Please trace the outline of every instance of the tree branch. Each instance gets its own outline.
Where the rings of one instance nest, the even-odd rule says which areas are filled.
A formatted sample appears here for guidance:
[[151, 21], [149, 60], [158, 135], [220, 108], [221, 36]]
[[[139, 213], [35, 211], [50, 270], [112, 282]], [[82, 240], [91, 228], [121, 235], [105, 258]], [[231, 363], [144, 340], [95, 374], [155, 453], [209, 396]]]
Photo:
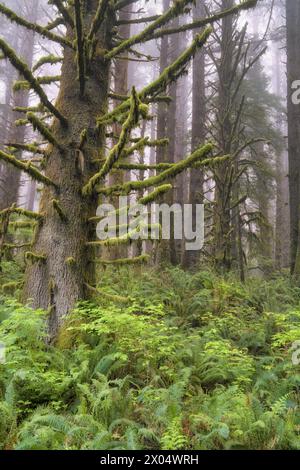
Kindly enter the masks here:
[[17, 56], [14, 50], [8, 46], [4, 40], [0, 38], [0, 47], [5, 55], [11, 63], [24, 77], [29, 83], [32, 88], [37, 94], [44, 105], [55, 117], [57, 117], [63, 126], [67, 126], [67, 121], [57, 109], [53, 105], [48, 99], [48, 98], [42, 87], [29, 69], [26, 63], [19, 58]]
[[59, 12], [60, 12], [66, 23], [70, 25], [73, 29], [74, 27], [74, 23], [73, 19], [69, 13], [70, 12], [66, 9], [61, 0], [51, 0], [51, 2], [48, 2], [54, 4]]
[[26, 164], [21, 161], [17, 159], [12, 155], [6, 153], [0, 150], [0, 159], [6, 162], [11, 164], [17, 168], [25, 172], [31, 176], [34, 179], [48, 186], [52, 186], [56, 187], [56, 184], [51, 180], [47, 177], [42, 174], [36, 167], [30, 164]]
[[80, 0], [74, 0], [75, 16], [76, 33], [77, 51], [78, 76], [80, 86], [80, 96], [83, 97], [85, 89], [85, 80], [86, 66], [85, 47], [85, 43], [83, 33], [82, 15], [81, 6]]
[[188, 157], [180, 162], [176, 163], [170, 168], [157, 175], [144, 180], [145, 181], [130, 181], [125, 183], [125, 184], [108, 187], [97, 188], [97, 192], [102, 194], [109, 195], [115, 192], [119, 192], [123, 194], [128, 194], [132, 191], [144, 189], [153, 186], [160, 184], [182, 172], [186, 169], [190, 167], [199, 160], [201, 160], [209, 154], [213, 149], [213, 144], [208, 144], [200, 148], [199, 148]]
[[152, 23], [142, 31], [142, 32], [123, 41], [117, 46], [107, 53], [104, 57], [108, 60], [112, 59], [115, 56], [128, 49], [132, 46], [139, 43], [146, 41], [148, 39], [152, 39], [154, 31], [158, 28], [163, 26], [173, 18], [177, 17], [181, 13], [182, 13], [187, 5], [194, 0], [177, 0], [165, 13], [161, 15]]
[[12, 21], [30, 30], [35, 32], [48, 39], [59, 44], [64, 47], [67, 46], [73, 48], [72, 43], [66, 39], [51, 32], [47, 29], [35, 23], [31, 23], [23, 18], [18, 16], [15, 12], [11, 10], [2, 4], [0, 4], [0, 12]]
[[112, 149], [109, 153], [105, 162], [100, 171], [91, 178], [87, 184], [83, 189], [83, 194], [86, 195], [91, 194], [96, 184], [108, 174], [120, 157], [128, 140], [130, 136], [131, 131], [138, 123], [140, 112], [142, 105], [139, 100], [134, 87], [133, 86], [130, 102], [130, 110], [127, 118], [124, 124], [123, 124], [121, 133], [118, 142]]
[[109, 0], [99, 0], [98, 7], [94, 18], [92, 22], [90, 31], [89, 32], [87, 37], [89, 41], [93, 41], [95, 37], [101, 26], [101, 25], [105, 18], [105, 14], [108, 4], [109, 4]]

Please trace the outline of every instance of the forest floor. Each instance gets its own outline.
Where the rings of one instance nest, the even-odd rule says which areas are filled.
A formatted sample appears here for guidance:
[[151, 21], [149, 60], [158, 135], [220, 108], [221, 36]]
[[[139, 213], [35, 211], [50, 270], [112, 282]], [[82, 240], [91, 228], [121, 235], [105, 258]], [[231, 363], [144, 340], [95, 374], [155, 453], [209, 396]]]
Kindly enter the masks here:
[[[107, 269], [101, 276], [103, 295], [94, 303], [81, 303], [68, 320], [54, 346], [47, 346], [45, 339], [45, 312], [35, 311], [17, 302], [17, 295], [2, 294], [0, 301], [0, 340], [2, 344], [0, 370], [0, 449], [131, 449], [300, 449], [300, 413], [299, 409], [300, 357], [296, 341], [300, 341], [300, 289], [294, 285], [287, 274], [275, 274], [268, 280], [252, 278], [243, 286], [233, 275], [222, 278], [209, 269], [192, 274], [173, 267], [163, 270], [144, 268]], [[21, 277], [10, 262], [4, 262], [1, 283], [7, 286]]]

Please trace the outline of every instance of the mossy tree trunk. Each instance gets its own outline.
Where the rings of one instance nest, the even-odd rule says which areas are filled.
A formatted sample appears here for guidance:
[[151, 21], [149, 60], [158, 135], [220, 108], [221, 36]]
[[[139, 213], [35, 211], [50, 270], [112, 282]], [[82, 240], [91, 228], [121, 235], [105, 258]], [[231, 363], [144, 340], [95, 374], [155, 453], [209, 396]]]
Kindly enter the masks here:
[[[104, 62], [101, 55], [97, 54], [90, 65], [84, 96], [80, 99], [75, 52], [70, 48], [65, 48], [61, 76], [61, 85], [56, 107], [68, 119], [68, 127], [63, 128], [56, 119], [51, 131], [64, 150], [52, 146], [44, 173], [57, 185], [57, 189], [48, 187], [44, 190], [41, 200], [40, 212], [44, 214], [44, 219], [37, 231], [33, 248], [33, 252], [41, 257], [28, 266], [26, 274], [25, 297], [31, 299], [34, 308], [50, 309], [49, 326], [50, 337], [54, 337], [63, 319], [78, 300], [88, 298], [86, 283], [93, 284], [94, 278], [93, 248], [86, 247], [86, 243], [95, 239], [95, 227], [88, 224], [88, 219], [96, 214], [98, 199], [96, 195], [82, 196], [82, 187], [97, 170], [92, 160], [104, 154], [105, 130], [96, 128], [96, 118], [107, 111], [109, 68], [109, 62]], [[97, 35], [99, 50], [108, 49], [110, 38], [110, 26], [108, 18], [102, 25]], [[90, 1], [86, 7], [84, 21], [90, 24], [97, 7], [98, 1]], [[87, 139], [83, 149], [79, 150], [81, 132], [87, 129]], [[68, 28], [67, 39], [73, 40], [73, 30]], [[54, 207], [53, 200], [57, 200], [61, 210], [61, 214]]]
[[288, 102], [288, 145], [289, 167], [290, 206], [290, 225], [291, 247], [291, 272], [300, 277], [300, 232], [299, 228], [300, 224], [300, 147], [299, 143], [300, 139], [300, 105], [293, 104], [292, 95], [294, 92], [293, 83], [300, 79], [300, 58], [299, 51], [300, 29], [300, 4], [290, 0], [286, 0], [286, 7], [287, 35], [287, 68]]

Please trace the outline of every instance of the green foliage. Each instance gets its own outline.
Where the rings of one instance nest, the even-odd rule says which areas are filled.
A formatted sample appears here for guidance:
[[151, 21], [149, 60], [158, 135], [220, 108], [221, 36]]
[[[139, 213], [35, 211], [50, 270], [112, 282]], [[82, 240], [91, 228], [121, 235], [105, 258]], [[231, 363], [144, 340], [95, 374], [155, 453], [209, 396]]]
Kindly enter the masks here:
[[[113, 267], [109, 266], [99, 272], [101, 283], [100, 290], [113, 294], [99, 296], [97, 304], [84, 302], [79, 305], [61, 330], [55, 346], [47, 345], [46, 313], [34, 310], [3, 297], [0, 304], [0, 341], [6, 345], [6, 361], [0, 365], [0, 447], [6, 449], [92, 449], [266, 449], [299, 449], [299, 396], [300, 378], [299, 367], [292, 363], [292, 344], [300, 338], [299, 289], [286, 277], [266, 281], [251, 279], [243, 286], [231, 276], [221, 278], [210, 270], [190, 274], [175, 268], [166, 268], [158, 273], [152, 268], [140, 270], [134, 266]], [[112, 285], [129, 300], [121, 306], [114, 300]]]

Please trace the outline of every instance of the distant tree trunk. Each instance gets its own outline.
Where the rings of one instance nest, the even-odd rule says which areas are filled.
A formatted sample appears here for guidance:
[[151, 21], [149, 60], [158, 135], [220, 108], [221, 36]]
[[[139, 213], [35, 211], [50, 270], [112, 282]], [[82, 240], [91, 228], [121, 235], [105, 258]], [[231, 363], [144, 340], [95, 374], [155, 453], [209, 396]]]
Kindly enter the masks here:
[[26, 197], [26, 208], [29, 210], [34, 211], [36, 196], [36, 181], [32, 180], [30, 180], [28, 185], [28, 189]]
[[[275, 226], [275, 265], [278, 270], [289, 266], [290, 259], [289, 250], [290, 246], [289, 245], [290, 236], [289, 229], [290, 223], [289, 216], [289, 191], [287, 173], [288, 175], [287, 155], [286, 148], [281, 152], [277, 152], [276, 157], [276, 203]], [[276, 42], [275, 43], [273, 49], [273, 67], [274, 89], [276, 96], [280, 97], [284, 94], [282, 83], [282, 62], [280, 54], [281, 50]], [[282, 117], [281, 113], [278, 113], [278, 127], [280, 131], [286, 132], [286, 125], [282, 123]]]
[[[205, 97], [205, 50], [204, 48], [198, 51], [193, 60], [192, 93], [192, 143], [191, 141], [192, 150], [196, 149], [200, 144], [204, 143], [205, 137], [206, 98]], [[189, 197], [189, 203], [193, 205], [193, 213], [195, 216], [195, 205], [203, 203], [203, 187], [204, 175], [202, 169], [191, 169], [190, 172]], [[195, 266], [199, 260], [199, 251], [185, 251], [183, 255], [183, 266], [190, 268]], [[193, 15], [195, 20], [204, 16], [205, 14], [205, 1], [201, 0], [201, 2], [197, 2], [193, 11]], [[193, 220], [193, 227], [195, 230], [195, 220]]]
[[[157, 120], [157, 139], [166, 138], [167, 116], [168, 108], [166, 103], [162, 102], [158, 104], [157, 111], [158, 115]], [[163, 36], [161, 40], [160, 51], [160, 75], [168, 64], [168, 36]], [[166, 147], [165, 146], [161, 147], [157, 147], [156, 156], [157, 163], [162, 163], [166, 162], [167, 157], [166, 152]], [[170, 4], [170, 0], [163, 0], [163, 12], [167, 11]]]
[[[11, 206], [18, 201], [18, 197], [21, 175], [21, 171], [10, 165], [6, 165], [3, 170], [1, 178], [2, 178], [2, 183], [0, 189], [0, 210]], [[20, 55], [30, 68], [32, 67], [34, 51], [34, 40], [35, 36], [34, 32], [25, 30], [27, 31], [22, 31], [22, 41], [20, 47]], [[18, 126], [11, 125], [6, 136], [8, 142], [24, 144], [26, 128], [23, 126], [16, 127]], [[21, 90], [14, 93], [13, 98], [13, 107], [27, 107], [29, 102], [29, 90]], [[30, 14], [28, 18], [29, 22], [36, 22], [38, 13], [38, 2], [35, 0], [34, 4], [34, 8], [30, 9]], [[24, 117], [24, 114], [16, 112], [12, 110], [10, 114], [10, 120], [13, 122]], [[15, 156], [21, 160], [22, 152], [16, 152]], [[22, 76], [17, 77], [22, 80]]]
[[[221, 57], [219, 67], [219, 87], [218, 106], [219, 138], [222, 154], [227, 155], [231, 153], [232, 135], [231, 110], [231, 99], [233, 59], [234, 52], [233, 31], [233, 18], [230, 15], [222, 20]], [[230, 209], [231, 203], [231, 190], [230, 185], [226, 184], [225, 179], [228, 175], [228, 163], [220, 164], [217, 171], [215, 197], [215, 211], [214, 230], [215, 234], [214, 238], [215, 260], [217, 268], [226, 271], [230, 269], [231, 265], [231, 239], [230, 232], [231, 226], [230, 222], [231, 218], [231, 213]], [[234, 4], [234, 0], [222, 0], [222, 9], [232, 8]]]
[[287, 105], [288, 113], [288, 144], [289, 166], [290, 207], [291, 267], [291, 272], [297, 276], [300, 276], [300, 232], [299, 228], [300, 218], [300, 123], [300, 105], [293, 104], [292, 95], [294, 91], [292, 86], [295, 81], [300, 80], [300, 56], [299, 52], [300, 36], [300, 2], [296, 1], [286, 0], [286, 7], [287, 45], [287, 71], [288, 101]]
[[[159, 102], [157, 108], [158, 115], [157, 122], [157, 139], [161, 139], [166, 137], [170, 137], [168, 134], [168, 125], [170, 127], [168, 120], [170, 113], [170, 106], [163, 102]], [[160, 75], [169, 63], [171, 46], [169, 36], [163, 36], [161, 40], [160, 53]], [[167, 263], [171, 262], [170, 240], [161, 240], [156, 251], [156, 263], [168, 262]], [[157, 163], [163, 163], [168, 162], [169, 154], [170, 152], [169, 147], [162, 146], [164, 147], [157, 146], [156, 159]], [[172, 205], [173, 196], [171, 190], [160, 202], [165, 202]], [[163, 0], [163, 12], [167, 11], [170, 5], [170, 0]], [[175, 104], [175, 111], [176, 109], [176, 102]], [[171, 91], [169, 90], [169, 96]]]

